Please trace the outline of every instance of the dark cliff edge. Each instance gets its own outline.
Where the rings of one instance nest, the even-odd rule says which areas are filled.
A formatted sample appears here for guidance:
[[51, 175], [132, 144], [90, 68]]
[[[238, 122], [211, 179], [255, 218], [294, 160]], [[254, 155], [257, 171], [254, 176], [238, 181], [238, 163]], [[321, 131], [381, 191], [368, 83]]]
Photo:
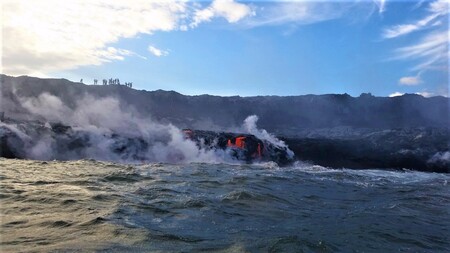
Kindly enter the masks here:
[[[0, 112], [4, 113], [4, 119], [0, 126], [0, 156], [10, 158], [27, 158], [23, 136], [3, 125], [8, 124], [29, 125], [33, 132], [45, 131], [59, 139], [64, 151], [72, 155], [56, 157], [60, 159], [66, 159], [76, 153], [76, 158], [90, 157], [76, 148], [86, 145], [86, 135], [63, 129], [66, 123], [55, 125], [58, 120], [50, 120], [41, 115], [30, 113], [29, 105], [24, 107], [24, 101], [37, 98], [43, 94], [48, 94], [59, 99], [68, 108], [75, 110], [81, 98], [88, 95], [96, 99], [112, 97], [124, 105], [132, 107], [141, 118], [149, 118], [163, 124], [170, 123], [180, 128], [185, 128], [223, 132], [238, 131], [244, 119], [250, 115], [258, 115], [260, 119], [257, 126], [277, 135], [295, 152], [295, 159], [329, 167], [364, 169], [368, 168], [407, 169], [438, 172], [450, 172], [450, 99], [445, 97], [436, 97], [426, 98], [413, 94], [390, 98], [384, 97], [375, 97], [369, 94], [354, 97], [344, 94], [290, 96], [224, 97], [206, 95], [194, 96], [185, 96], [173, 91], [140, 91], [119, 85], [86, 85], [62, 79], [43, 79], [23, 76], [15, 77], [1, 75], [0, 99]], [[145, 149], [152, 144], [138, 138], [134, 139], [117, 133], [110, 136], [118, 143], [115, 151], [119, 153], [133, 145], [133, 152], [123, 152], [139, 159], [139, 148]], [[49, 121], [53, 127], [45, 126]]]

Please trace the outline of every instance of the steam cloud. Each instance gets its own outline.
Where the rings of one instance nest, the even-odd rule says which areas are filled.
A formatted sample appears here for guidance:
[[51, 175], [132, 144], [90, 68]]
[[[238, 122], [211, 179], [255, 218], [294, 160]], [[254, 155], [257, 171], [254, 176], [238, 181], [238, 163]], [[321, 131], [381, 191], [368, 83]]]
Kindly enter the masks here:
[[[47, 123], [41, 126], [39, 133], [31, 131], [23, 125], [0, 123], [0, 126], [5, 128], [17, 135], [26, 147], [27, 152], [26, 157], [39, 160], [62, 159], [76, 159], [82, 157], [87, 157], [102, 160], [106, 160], [130, 162], [139, 161], [179, 163], [192, 162], [232, 162], [232, 158], [228, 157], [226, 153], [220, 150], [212, 150], [205, 147], [198, 147], [193, 141], [185, 139], [181, 130], [170, 124], [164, 125], [147, 118], [142, 118], [134, 108], [121, 104], [119, 100], [112, 97], [98, 98], [89, 95], [85, 95], [71, 108], [59, 98], [48, 93], [44, 93], [34, 98], [18, 97], [21, 105], [39, 120]], [[74, 138], [88, 142], [87, 147], [69, 149], [60, 144], [65, 140], [49, 131], [51, 127], [49, 123], [58, 122], [72, 127]], [[112, 152], [118, 149], [124, 149], [119, 152]]]
[[[21, 150], [25, 150], [24, 157], [33, 159], [44, 160], [58, 159], [67, 160], [85, 158], [124, 162], [156, 162], [179, 163], [201, 162], [214, 163], [236, 163], [237, 161], [224, 150], [216, 149], [211, 149], [203, 145], [199, 145], [185, 137], [182, 131], [172, 124], [162, 124], [147, 117], [142, 117], [134, 107], [128, 105], [113, 97], [96, 97], [86, 94], [71, 105], [63, 102], [60, 98], [48, 93], [43, 93], [36, 97], [26, 97], [16, 96], [22, 107], [32, 115], [36, 127], [30, 127], [22, 123], [0, 123], [0, 135], [5, 136], [7, 131], [14, 133], [19, 138], [11, 144], [24, 146]], [[287, 147], [284, 142], [280, 141], [265, 130], [259, 130], [256, 125], [258, 117], [252, 114], [244, 122], [244, 127], [248, 133], [252, 134], [279, 147]], [[54, 129], [55, 123], [61, 123], [60, 127], [71, 126], [71, 130], [62, 134], [55, 134]], [[287, 149], [289, 155], [293, 156], [293, 152]]]
[[275, 146], [282, 148], [286, 148], [289, 158], [293, 158], [294, 156], [294, 152], [288, 148], [288, 147], [285, 143], [266, 131], [265, 129], [258, 129], [256, 124], [259, 118], [255, 115], [252, 115], [247, 117], [244, 121], [243, 127], [247, 133], [251, 134], [262, 140], [263, 140], [267, 141]]

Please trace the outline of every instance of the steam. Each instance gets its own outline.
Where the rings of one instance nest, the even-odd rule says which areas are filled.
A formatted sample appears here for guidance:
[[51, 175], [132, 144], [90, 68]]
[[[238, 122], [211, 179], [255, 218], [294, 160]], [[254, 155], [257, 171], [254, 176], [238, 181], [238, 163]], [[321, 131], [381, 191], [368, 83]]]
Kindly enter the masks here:
[[[237, 159], [233, 152], [216, 148], [214, 144], [205, 145], [205, 141], [192, 141], [186, 138], [184, 133], [177, 127], [169, 123], [161, 123], [147, 116], [147, 108], [136, 108], [129, 103], [117, 97], [96, 95], [90, 93], [68, 96], [54, 95], [47, 92], [35, 94], [16, 90], [14, 86], [4, 99], [13, 103], [16, 107], [8, 109], [8, 113], [27, 120], [12, 120], [5, 122], [0, 122], [0, 138], [7, 136], [7, 148], [12, 147], [11, 151], [7, 151], [20, 157], [41, 160], [70, 160], [88, 158], [111, 161], [126, 162], [154, 162], [177, 163], [203, 162], [210, 163], [238, 163]], [[293, 152], [289, 150], [286, 144], [264, 130], [259, 130], [256, 125], [258, 117], [252, 114], [244, 122], [245, 131], [277, 147], [287, 151], [289, 158], [293, 158]], [[268, 153], [277, 152], [272, 146], [264, 146]], [[212, 130], [213, 121], [208, 124], [208, 130]], [[238, 128], [231, 132], [238, 132], [243, 128]], [[196, 122], [200, 124], [209, 122]]]
[[[27, 158], [43, 160], [58, 159], [78, 159], [88, 157], [103, 160], [133, 162], [137, 161], [177, 163], [194, 162], [204, 162], [213, 163], [234, 161], [226, 153], [220, 150], [213, 150], [206, 147], [199, 147], [193, 141], [185, 139], [181, 130], [170, 124], [161, 124], [149, 118], [142, 118], [134, 107], [124, 105], [118, 99], [111, 97], [97, 98], [90, 95], [85, 95], [70, 107], [59, 98], [48, 93], [43, 93], [34, 98], [22, 97], [17, 97], [23, 107], [31, 113], [35, 119], [45, 123], [36, 128], [39, 132], [34, 132], [24, 125], [0, 123], [5, 128], [19, 137], [25, 146]], [[64, 135], [55, 135], [49, 128], [57, 122], [72, 127], [70, 131]], [[79, 140], [79, 143], [69, 143], [72, 139]]]
[[450, 151], [446, 151], [444, 152], [438, 152], [433, 155], [428, 161], [428, 163], [435, 164], [446, 164], [450, 165]]
[[251, 134], [262, 140], [264, 140], [276, 146], [281, 148], [286, 149], [289, 158], [293, 158], [294, 156], [294, 152], [288, 148], [288, 147], [285, 143], [266, 131], [265, 129], [258, 129], [256, 124], [259, 118], [255, 115], [252, 115], [247, 117], [244, 121], [243, 127], [247, 133]]

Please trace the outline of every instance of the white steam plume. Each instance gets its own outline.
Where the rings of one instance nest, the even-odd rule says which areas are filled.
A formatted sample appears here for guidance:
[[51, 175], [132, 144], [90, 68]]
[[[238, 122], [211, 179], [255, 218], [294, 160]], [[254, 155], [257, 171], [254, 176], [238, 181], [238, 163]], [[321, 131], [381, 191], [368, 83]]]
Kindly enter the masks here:
[[276, 146], [281, 148], [285, 148], [289, 157], [293, 159], [294, 153], [294, 152], [288, 148], [288, 147], [285, 143], [266, 131], [265, 129], [258, 129], [256, 124], [259, 118], [255, 115], [252, 115], [247, 117], [244, 121], [243, 127], [247, 133], [251, 134], [262, 140], [264, 140]]

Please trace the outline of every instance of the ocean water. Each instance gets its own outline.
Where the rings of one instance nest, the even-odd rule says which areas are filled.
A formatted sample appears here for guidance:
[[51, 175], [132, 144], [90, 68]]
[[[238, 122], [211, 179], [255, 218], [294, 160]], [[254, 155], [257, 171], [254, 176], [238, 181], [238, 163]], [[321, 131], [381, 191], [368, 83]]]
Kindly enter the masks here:
[[104, 252], [308, 252], [450, 252], [450, 175], [409, 171], [400, 171], [331, 169], [303, 164], [282, 169], [271, 163], [256, 165], [198, 164], [173, 165], [165, 164], [126, 165], [87, 160], [62, 162], [58, 161], [44, 162], [40, 161], [0, 159], [0, 170], [1, 252], [39, 252], [54, 251], [77, 252], [93, 251]]

